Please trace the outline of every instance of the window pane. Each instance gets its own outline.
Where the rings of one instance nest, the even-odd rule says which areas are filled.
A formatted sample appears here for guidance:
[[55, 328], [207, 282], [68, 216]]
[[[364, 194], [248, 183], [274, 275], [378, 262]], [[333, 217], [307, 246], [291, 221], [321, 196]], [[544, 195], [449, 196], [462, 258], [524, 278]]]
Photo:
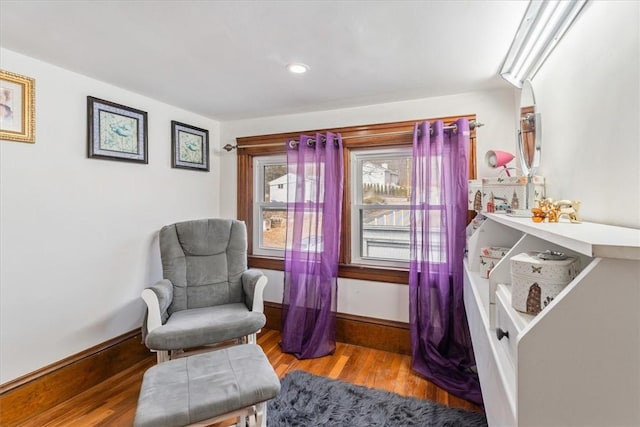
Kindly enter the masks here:
[[324, 166], [320, 164], [320, 175], [317, 171], [318, 167], [314, 162], [308, 162], [304, 164], [304, 180], [298, 175], [298, 168], [296, 164], [290, 165], [288, 170], [289, 174], [286, 178], [281, 178], [280, 181], [284, 183], [284, 191], [285, 201], [292, 202], [298, 200], [302, 200], [306, 202], [312, 202], [321, 201], [324, 196]]
[[263, 200], [266, 202], [286, 202], [287, 192], [287, 180], [286, 176], [287, 172], [287, 168], [286, 164], [273, 164], [269, 165], [264, 165], [263, 171], [264, 175], [264, 187]]
[[424, 192], [419, 190], [416, 194], [416, 203], [419, 204], [427, 203], [434, 205], [441, 203], [441, 195], [442, 171], [442, 158], [439, 156], [435, 156], [428, 159], [418, 160], [417, 166], [419, 169], [418, 174], [425, 173], [429, 173], [428, 181], [429, 183], [428, 191]]
[[274, 257], [282, 256], [285, 245], [286, 233], [286, 216], [287, 174], [286, 157], [280, 154], [275, 155], [257, 156], [253, 158], [254, 175], [253, 214], [254, 226], [252, 232], [253, 243], [252, 248], [253, 255], [260, 255]]
[[286, 209], [262, 209], [262, 232], [261, 247], [265, 249], [277, 249], [284, 250], [286, 239], [286, 224], [287, 214]]
[[[322, 220], [323, 218], [322, 211], [313, 208], [309, 208], [301, 212], [288, 211], [288, 219], [287, 224], [290, 229], [288, 236], [287, 247], [295, 251], [310, 252], [317, 252], [319, 253], [323, 251], [323, 239], [322, 235], [323, 225]], [[297, 219], [303, 221], [294, 229], [294, 216], [297, 216]], [[295, 245], [293, 240], [296, 233], [300, 233], [296, 236], [299, 240]]]
[[408, 261], [410, 256], [410, 236], [409, 232], [410, 212], [408, 209], [362, 209], [362, 215], [361, 254], [362, 258], [372, 258], [399, 261]]
[[[416, 229], [417, 247], [423, 247], [428, 244], [428, 252], [424, 253], [420, 252], [415, 255], [419, 262], [426, 261], [433, 263], [446, 262], [446, 233], [445, 229], [441, 227], [444, 212], [439, 208], [433, 208], [427, 212], [428, 217], [423, 217], [422, 211], [416, 211]], [[423, 239], [423, 226], [428, 228], [425, 236]]]
[[380, 158], [380, 155], [375, 158], [369, 158], [359, 161], [362, 187], [362, 204], [409, 204], [410, 200], [411, 168], [411, 157], [407, 156], [403, 157], [398, 157]]

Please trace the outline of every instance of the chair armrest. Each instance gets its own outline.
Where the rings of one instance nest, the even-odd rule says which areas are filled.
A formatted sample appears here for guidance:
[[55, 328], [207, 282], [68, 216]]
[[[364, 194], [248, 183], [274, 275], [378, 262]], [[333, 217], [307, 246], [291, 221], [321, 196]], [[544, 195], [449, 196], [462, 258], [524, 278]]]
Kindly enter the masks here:
[[254, 269], [250, 269], [244, 272], [243, 271], [241, 278], [244, 292], [246, 297], [245, 302], [250, 311], [262, 313], [264, 312], [264, 304], [263, 293], [268, 281], [267, 277], [259, 270]]
[[146, 329], [149, 332], [165, 323], [169, 315], [168, 314], [167, 310], [171, 303], [173, 298], [173, 285], [169, 280], [165, 279], [158, 282], [152, 286], [143, 290], [141, 297], [145, 302], [147, 306]]

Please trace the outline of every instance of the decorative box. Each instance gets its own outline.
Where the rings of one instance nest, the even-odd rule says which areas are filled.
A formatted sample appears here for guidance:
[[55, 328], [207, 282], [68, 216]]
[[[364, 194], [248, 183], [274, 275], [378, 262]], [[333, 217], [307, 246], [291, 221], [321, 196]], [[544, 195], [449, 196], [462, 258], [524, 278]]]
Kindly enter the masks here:
[[545, 198], [545, 184], [544, 177], [540, 176], [532, 176], [531, 181], [525, 176], [519, 176], [515, 177], [506, 177], [482, 178], [482, 206], [484, 212], [499, 212], [506, 213], [507, 210], [529, 209], [535, 206], [534, 200]]
[[568, 256], [555, 252], [546, 251], [542, 253], [532, 252], [515, 255], [510, 260], [512, 287], [512, 305], [516, 310], [530, 314], [535, 315], [544, 309], [580, 272], [580, 262], [579, 258]]
[[481, 247], [480, 262], [480, 273], [481, 277], [488, 278], [491, 270], [492, 270], [501, 258], [503, 258], [510, 249], [511, 248], [499, 247]]
[[468, 180], [468, 210], [472, 210], [478, 212], [483, 211], [482, 196], [482, 180], [478, 179], [474, 180]]

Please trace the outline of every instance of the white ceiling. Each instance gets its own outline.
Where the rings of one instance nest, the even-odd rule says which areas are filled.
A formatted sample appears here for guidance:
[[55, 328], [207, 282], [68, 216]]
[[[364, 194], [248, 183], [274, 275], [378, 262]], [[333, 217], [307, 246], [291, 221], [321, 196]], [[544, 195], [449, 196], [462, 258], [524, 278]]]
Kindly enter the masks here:
[[[206, 1], [202, 0], [92, 1], [28, 1], [0, 0], [0, 46], [218, 120], [228, 120], [362, 105], [460, 93], [509, 86], [497, 74], [529, 1], [439, 1]], [[284, 67], [290, 61], [302, 61], [312, 68], [306, 75], [290, 75]]]

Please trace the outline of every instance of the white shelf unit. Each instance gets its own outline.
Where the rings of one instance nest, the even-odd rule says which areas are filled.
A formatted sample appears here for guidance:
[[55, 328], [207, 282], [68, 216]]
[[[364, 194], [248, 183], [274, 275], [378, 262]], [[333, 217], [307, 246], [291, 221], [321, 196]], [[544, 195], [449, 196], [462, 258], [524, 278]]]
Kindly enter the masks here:
[[[488, 218], [468, 239], [468, 256], [465, 262], [464, 299], [489, 426], [640, 426], [640, 230], [592, 223], [535, 223], [529, 218], [519, 218], [498, 214], [484, 214]], [[543, 251], [549, 249], [580, 257], [582, 272], [537, 316], [520, 313], [511, 307], [510, 257], [527, 251]], [[479, 272], [479, 249], [488, 246], [512, 247], [506, 256], [497, 263], [487, 279], [481, 278]], [[496, 332], [498, 328], [510, 335], [499, 340]]]

